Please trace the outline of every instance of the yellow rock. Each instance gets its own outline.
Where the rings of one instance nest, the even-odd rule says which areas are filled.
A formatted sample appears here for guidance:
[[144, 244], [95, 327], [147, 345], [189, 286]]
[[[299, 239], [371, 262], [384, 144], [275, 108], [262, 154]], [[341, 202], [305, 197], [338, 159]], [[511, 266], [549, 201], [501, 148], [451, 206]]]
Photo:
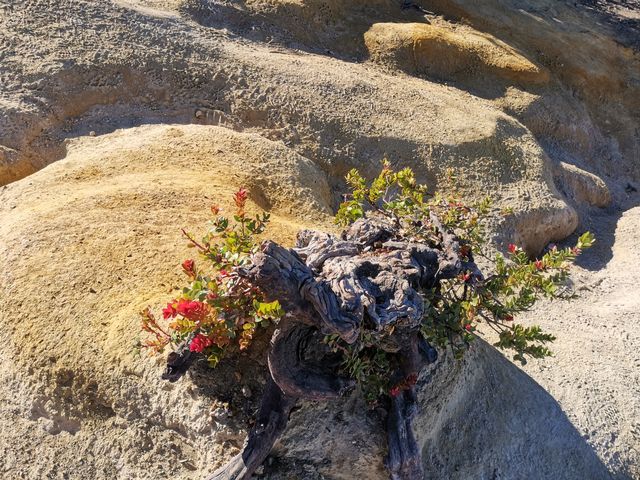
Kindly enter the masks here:
[[[114, 464], [135, 464], [152, 444], [182, 446], [167, 457], [159, 452], [149, 474], [158, 478], [184, 468], [179, 461], [204, 462], [181, 439], [179, 432], [200, 432], [197, 451], [214, 453], [219, 463], [231, 452], [216, 443], [217, 424], [212, 426], [209, 410], [215, 407], [207, 397], [192, 398], [187, 384], [169, 386], [158, 378], [163, 357], [134, 356], [134, 348], [140, 320], [138, 312], [146, 306], [157, 307], [174, 297], [185, 281], [178, 264], [185, 258], [197, 258], [180, 234], [183, 227], [198, 237], [206, 231], [212, 203], [232, 212], [232, 193], [242, 185], [251, 191], [250, 212], [265, 206], [273, 213], [268, 235], [288, 244], [303, 225], [331, 228], [328, 181], [317, 166], [280, 143], [215, 126], [145, 126], [96, 137], [84, 137], [69, 143], [66, 158], [0, 190], [0, 298], [13, 306], [0, 309], [0, 357], [5, 365], [0, 373], [2, 388], [11, 391], [13, 406], [27, 413], [16, 419], [11, 430], [0, 429], [0, 446], [16, 446], [15, 438], [28, 436], [43, 454], [65, 448], [55, 459], [23, 467], [26, 478], [53, 478], [58, 460], [81, 478], [118, 478]], [[93, 456], [103, 450], [124, 452], [115, 458]], [[157, 432], [157, 425], [171, 425], [172, 432]], [[127, 419], [127, 436], [119, 428], [122, 417]], [[201, 467], [206, 471], [213, 466], [209, 461]], [[162, 413], [152, 405], [164, 405]], [[22, 475], [13, 470], [12, 479]]]
[[526, 84], [540, 84], [549, 81], [549, 73], [519, 53], [515, 49], [492, 36], [462, 25], [455, 25], [442, 21], [434, 24], [412, 23], [375, 23], [365, 34], [365, 43], [372, 61], [391, 65], [412, 74], [425, 74], [443, 80], [460, 80], [475, 76], [478, 82], [486, 81], [484, 77], [494, 77], [505, 81]]

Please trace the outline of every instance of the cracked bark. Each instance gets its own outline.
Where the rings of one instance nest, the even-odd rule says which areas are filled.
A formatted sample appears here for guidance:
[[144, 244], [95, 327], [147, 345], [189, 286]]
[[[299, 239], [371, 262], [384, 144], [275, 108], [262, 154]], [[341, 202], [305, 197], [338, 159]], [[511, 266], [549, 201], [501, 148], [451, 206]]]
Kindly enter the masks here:
[[[251, 266], [240, 272], [261, 289], [268, 301], [278, 300], [286, 313], [272, 337], [268, 358], [270, 378], [264, 392], [256, 423], [242, 452], [213, 474], [210, 480], [247, 480], [269, 453], [278, 437], [285, 429], [290, 411], [298, 399], [329, 400], [345, 394], [354, 387], [354, 380], [337, 375], [338, 363], [321, 339], [324, 335], [337, 334], [348, 344], [357, 341], [362, 329], [379, 339], [379, 347], [395, 355], [397, 368], [391, 375], [392, 383], [417, 377], [425, 365], [436, 361], [437, 353], [419, 333], [424, 311], [424, 300], [419, 291], [437, 287], [439, 280], [456, 277], [463, 269], [482, 276], [474, 262], [461, 262], [458, 240], [443, 228], [437, 218], [431, 217], [431, 224], [441, 239], [437, 246], [432, 246], [405, 239], [399, 225], [386, 217], [371, 215], [352, 224], [340, 237], [322, 232], [302, 230], [294, 249], [288, 249], [267, 240], [252, 260]], [[418, 411], [415, 388], [410, 386], [391, 397], [386, 426], [388, 437], [388, 453], [385, 463], [393, 480], [410, 480], [423, 478], [421, 453], [412, 428], [412, 420]], [[186, 372], [194, 357], [183, 344], [169, 357], [164, 378], [174, 381]]]

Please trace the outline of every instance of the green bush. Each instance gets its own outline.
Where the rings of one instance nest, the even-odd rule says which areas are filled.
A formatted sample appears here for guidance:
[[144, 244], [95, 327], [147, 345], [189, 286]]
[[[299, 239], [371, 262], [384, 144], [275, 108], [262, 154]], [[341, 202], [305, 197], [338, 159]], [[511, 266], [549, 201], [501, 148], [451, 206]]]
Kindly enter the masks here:
[[[337, 212], [336, 223], [347, 226], [371, 211], [389, 218], [398, 226], [403, 239], [439, 248], [443, 245], [442, 230], [457, 240], [459, 257], [471, 267], [452, 279], [441, 280], [431, 288], [421, 290], [426, 306], [421, 328], [426, 341], [443, 349], [450, 348], [459, 359], [477, 334], [479, 324], [485, 324], [498, 334], [497, 348], [513, 350], [513, 359], [524, 364], [527, 356], [540, 358], [552, 355], [547, 345], [555, 339], [536, 326], [524, 326], [515, 322], [516, 315], [528, 310], [541, 298], [570, 297], [566, 284], [570, 265], [581, 251], [593, 244], [595, 238], [588, 232], [580, 237], [575, 247], [560, 249], [554, 246], [538, 259], [531, 259], [516, 245], [510, 244], [505, 255], [487, 256], [483, 224], [492, 208], [489, 197], [470, 205], [462, 202], [451, 176], [448, 193], [429, 194], [426, 187], [417, 183], [410, 168], [394, 171], [385, 160], [381, 173], [370, 184], [354, 169], [345, 177], [351, 192]], [[202, 352], [214, 367], [233, 344], [242, 349], [248, 348], [259, 326], [278, 319], [284, 314], [278, 302], [265, 302], [259, 289], [239, 273], [239, 269], [251, 263], [251, 255], [257, 251], [256, 235], [264, 233], [269, 220], [267, 212], [251, 218], [245, 211], [247, 192], [241, 188], [234, 196], [236, 211], [231, 219], [221, 215], [218, 207], [211, 208], [215, 217], [202, 241], [183, 231], [191, 246], [198, 251], [202, 265], [190, 259], [181, 264], [189, 280], [181, 295], [170, 301], [163, 311], [164, 320], [172, 320], [167, 328], [162, 327], [149, 307], [143, 313], [142, 329], [152, 336], [140, 346], [160, 352], [168, 345], [188, 340], [192, 351]], [[380, 347], [386, 334], [373, 335], [363, 325], [357, 342], [348, 345], [336, 335], [324, 338], [333, 350], [343, 354], [342, 373], [356, 379], [368, 399], [373, 400], [380, 394], [395, 395], [415, 382], [415, 378], [404, 379], [399, 383], [390, 385], [392, 357]], [[475, 267], [474, 256], [483, 255], [493, 266], [492, 271], [482, 274]]]

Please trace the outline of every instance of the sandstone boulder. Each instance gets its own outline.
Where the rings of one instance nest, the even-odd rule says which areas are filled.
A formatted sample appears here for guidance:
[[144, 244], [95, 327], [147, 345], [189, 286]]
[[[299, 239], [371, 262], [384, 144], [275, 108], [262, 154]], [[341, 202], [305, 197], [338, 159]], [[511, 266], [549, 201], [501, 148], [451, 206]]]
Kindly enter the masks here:
[[[241, 445], [267, 371], [261, 355], [230, 360], [213, 371], [203, 366], [176, 385], [160, 381], [162, 357], [137, 356], [133, 350], [141, 308], [170, 300], [183, 281], [177, 265], [191, 254], [180, 235], [181, 226], [203, 231], [211, 203], [230, 208], [230, 194], [240, 185], [248, 186], [257, 207], [270, 209], [274, 215], [270, 236], [287, 243], [302, 226], [331, 229], [330, 187], [325, 173], [313, 163], [279, 143], [255, 135], [212, 126], [146, 126], [67, 142], [68, 157], [0, 190], [0, 294], [9, 307], [0, 313], [1, 395], [12, 400], [0, 406], [0, 445], [4, 474], [12, 478], [47, 478], [62, 475], [94, 479], [200, 478], [227, 460]], [[498, 471], [510, 478], [522, 469], [535, 473], [544, 457], [545, 468], [569, 478], [600, 478], [604, 468], [549, 396], [520, 371], [479, 343], [467, 362], [459, 365], [447, 360], [421, 380], [422, 416], [419, 436], [429, 474], [461, 478]], [[376, 413], [365, 414], [366, 407], [356, 395], [332, 404], [307, 405], [293, 416], [291, 426], [275, 451], [268, 478], [286, 478], [292, 474], [305, 478], [383, 478], [384, 436]], [[493, 451], [480, 463], [464, 455], [467, 450], [480, 451], [490, 437]], [[523, 428], [530, 433], [513, 437], [512, 432]], [[469, 417], [480, 423], [476, 426], [468, 425]], [[249, 384], [249, 395], [240, 387]]]
[[425, 75], [443, 81], [462, 81], [466, 82], [480, 78], [485, 82], [492, 78], [496, 81], [529, 85], [542, 84], [549, 81], [549, 73], [543, 68], [536, 65], [505, 43], [490, 35], [484, 34], [466, 26], [458, 26], [444, 22], [430, 24], [422, 23], [375, 23], [364, 35], [365, 43], [372, 61], [392, 66], [410, 74]]

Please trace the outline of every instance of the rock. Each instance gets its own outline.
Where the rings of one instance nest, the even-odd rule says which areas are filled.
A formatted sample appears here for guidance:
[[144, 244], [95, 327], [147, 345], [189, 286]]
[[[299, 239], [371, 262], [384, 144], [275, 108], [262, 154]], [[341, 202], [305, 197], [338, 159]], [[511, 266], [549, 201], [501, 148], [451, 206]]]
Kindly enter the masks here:
[[[69, 69], [63, 63], [54, 65], [37, 86], [56, 113], [45, 119], [37, 114], [42, 103], [24, 103], [30, 109], [13, 111], [0, 119], [0, 143], [24, 147], [23, 155], [15, 160], [33, 170], [65, 156], [69, 133], [88, 124], [97, 131], [105, 132], [146, 122], [193, 122], [228, 126], [279, 142], [316, 165], [330, 186], [323, 199], [329, 209], [335, 209], [345, 188], [343, 177], [353, 167], [369, 177], [376, 174], [385, 155], [398, 166], [412, 166], [420, 180], [435, 188], [449, 167], [458, 170], [466, 196], [480, 198], [490, 191], [498, 207], [525, 208], [534, 218], [539, 212], [551, 213], [545, 229], [534, 231], [525, 226], [515, 232], [524, 243], [543, 244], [567, 234], [566, 211], [570, 211], [548, 175], [548, 159], [540, 145], [524, 126], [486, 100], [434, 83], [372, 71], [368, 66], [320, 56], [302, 56], [292, 59], [272, 54], [266, 46], [257, 47], [228, 42], [207, 28], [176, 18], [166, 23], [167, 31], [159, 32], [156, 18], [123, 8], [90, 3], [79, 9], [70, 1], [68, 13], [74, 24], [90, 25], [97, 18], [104, 18], [103, 35], [93, 30], [73, 42], [75, 55], [86, 60], [87, 68]], [[48, 42], [42, 42], [26, 34], [31, 47], [43, 57], [64, 50], [65, 40], [52, 31]], [[114, 64], [94, 63], [95, 44], [109, 45]], [[19, 11], [35, 25], [48, 25], [47, 11], [32, 12], [28, 8]], [[17, 88], [8, 90], [18, 103], [24, 95], [19, 88], [19, 70], [15, 71], [9, 84]], [[199, 57], [219, 56], [211, 71], [192, 59]], [[260, 185], [253, 188], [257, 199], [270, 187], [266, 169]], [[144, 46], [131, 52], [120, 38], [136, 37]], [[194, 109], [184, 106], [195, 104], [202, 117], [194, 118]], [[192, 78], [166, 73], [188, 71]], [[197, 42], [190, 41], [183, 31], [197, 35]], [[544, 237], [532, 240], [527, 231]], [[90, 138], [100, 142], [103, 136]]]
[[[586, 478], [608, 478], [607, 470], [552, 397], [528, 376], [484, 342], [477, 341], [462, 364], [457, 364], [448, 356], [432, 372], [422, 376], [418, 382], [420, 412], [415, 429], [425, 462], [425, 478], [452, 478], [456, 479], [481, 478], [520, 478], [522, 472], [540, 479], [559, 477], [574, 480]], [[305, 407], [305, 417], [293, 414], [282, 441], [290, 458], [305, 458], [319, 467], [319, 472], [327, 478], [346, 480], [352, 478], [387, 479], [381, 460], [384, 456], [382, 433], [371, 419], [361, 413], [366, 407], [352, 397], [330, 406], [331, 411], [345, 411], [343, 421], [337, 422], [334, 416], [323, 412], [325, 405], [309, 405]], [[322, 458], [331, 458], [331, 464], [322, 464]], [[282, 480], [285, 475], [275, 475], [271, 479]], [[544, 462], [537, 462], [532, 458], [541, 458]], [[343, 448], [345, 444], [358, 446]]]
[[[330, 189], [326, 175], [315, 164], [280, 144], [253, 134], [206, 126], [145, 126], [96, 137], [82, 137], [68, 144], [68, 157], [0, 191], [0, 293], [13, 307], [0, 313], [0, 355], [6, 367], [0, 377], [0, 394], [13, 398], [12, 405], [2, 404], [1, 417], [0, 454], [13, 459], [4, 468], [13, 477], [41, 478], [65, 470], [87, 478], [108, 479], [125, 467], [129, 478], [198, 478], [226, 461], [236, 450], [224, 447], [226, 441], [241, 442], [245, 435], [242, 412], [221, 414], [211, 386], [201, 382], [234, 377], [229, 371], [204, 372], [175, 384], [160, 383], [161, 359], [133, 356], [132, 348], [139, 321], [137, 314], [145, 305], [161, 305], [174, 295], [165, 286], [179, 284], [181, 258], [190, 255], [180, 235], [180, 227], [203, 228], [212, 202], [229, 209], [230, 194], [240, 185], [247, 185], [258, 206], [271, 208], [274, 224], [269, 235], [286, 242], [304, 225], [331, 229]], [[288, 447], [286, 458], [302, 457], [315, 464], [321, 474], [333, 478], [385, 478], [382, 466], [383, 431], [364, 414], [366, 410], [357, 396], [329, 405], [330, 412], [350, 411], [348, 418], [338, 422], [331, 413], [319, 415], [311, 404], [292, 415], [292, 425], [281, 442]], [[453, 398], [447, 394], [424, 406], [425, 424], [438, 433], [439, 424], [426, 421]], [[451, 451], [448, 443], [429, 444], [429, 452]], [[181, 446], [182, 452], [158, 449], [168, 440]], [[35, 430], [30, 417], [35, 408], [44, 428]], [[111, 426], [125, 419], [127, 434], [116, 433]], [[85, 287], [100, 282], [103, 287], [88, 296]], [[48, 280], [31, 289], [37, 272]], [[442, 382], [447, 383], [452, 366], [444, 366]], [[471, 362], [465, 375], [480, 375]], [[35, 463], [27, 461], [34, 453], [45, 460]], [[565, 449], [582, 448], [573, 438]], [[593, 471], [590, 462], [575, 472]], [[506, 462], [506, 456], [495, 455], [496, 464]], [[474, 398], [492, 398], [496, 393], [487, 392]], [[564, 473], [560, 460], [551, 467]], [[249, 380], [258, 376], [248, 371], [242, 376]], [[357, 446], [346, 449], [339, 446], [356, 441]], [[55, 352], [55, 364], [46, 360]]]
[[538, 255], [549, 242], [557, 242], [572, 234], [578, 225], [578, 217], [576, 211], [566, 204], [563, 208], [545, 210], [527, 211], [525, 207], [521, 212], [507, 218], [505, 222], [503, 238], [512, 239], [513, 243], [517, 244], [532, 256]]
[[562, 162], [560, 162], [554, 171], [555, 175], [556, 184], [561, 191], [571, 198], [578, 202], [602, 208], [609, 206], [612, 200], [611, 194], [604, 181], [600, 178], [573, 165]]
[[8, 183], [16, 178], [20, 178], [26, 175], [32, 171], [32, 167], [25, 161], [20, 159], [20, 155], [17, 150], [0, 145], [0, 186]]
[[376, 23], [363, 35], [371, 61], [392, 66], [411, 74], [424, 75], [444, 81], [468, 81], [478, 77], [493, 77], [498, 80], [527, 85], [543, 84], [549, 81], [549, 73], [543, 67], [536, 65], [508, 45], [494, 37], [477, 31], [469, 27], [441, 21], [437, 23]]
[[[69, 156], [22, 181], [12, 183], [0, 192], [0, 296], [14, 307], [0, 311], [0, 356], [6, 365], [1, 374], [0, 395], [13, 400], [1, 403], [0, 453], [4, 457], [3, 475], [14, 478], [47, 478], [63, 471], [79, 478], [114, 479], [124, 470], [128, 478], [196, 477], [228, 458], [234, 450], [222, 447], [225, 439], [244, 439], [241, 414], [235, 424], [225, 416], [211, 418], [211, 407], [220, 404], [185, 382], [175, 385], [160, 381], [161, 357], [135, 356], [133, 349], [139, 325], [138, 312], [147, 305], [158, 306], [177, 293], [166, 286], [181, 284], [180, 260], [192, 255], [180, 233], [182, 226], [204, 234], [211, 204], [216, 203], [230, 211], [232, 191], [245, 184], [258, 202], [272, 209], [272, 235], [288, 243], [303, 225], [316, 224], [331, 228], [328, 185], [323, 174], [314, 164], [277, 143], [249, 133], [242, 134], [218, 127], [192, 126], [150, 126], [94, 137], [81, 137], [68, 145]], [[181, 446], [182, 453], [161, 448], [169, 441]], [[36, 278], [39, 286], [25, 296], [25, 287]], [[112, 428], [125, 418], [126, 434]], [[87, 286], [99, 283], [102, 287], [89, 294]], [[36, 453], [43, 461], [27, 461]], [[9, 207], [10, 199], [17, 200], [15, 209]], [[42, 428], [33, 422], [41, 418]], [[247, 369], [247, 378], [256, 377]], [[187, 466], [195, 464], [194, 474]]]
[[[0, 42], [3, 62], [0, 98], [0, 200], [0, 397], [0, 448], [6, 478], [200, 479], [235, 454], [244, 439], [253, 403], [264, 383], [259, 359], [238, 359], [253, 396], [244, 400], [232, 365], [220, 365], [216, 375], [202, 368], [173, 386], [159, 381], [162, 359], [133, 356], [139, 309], [167, 301], [181, 282], [179, 262], [188, 255], [179, 228], [204, 226], [211, 202], [230, 208], [229, 194], [241, 184], [251, 188], [252, 207], [273, 212], [272, 237], [287, 244], [301, 227], [332, 229], [331, 217], [345, 189], [343, 176], [351, 167], [373, 176], [386, 155], [398, 166], [410, 166], [432, 189], [442, 183], [447, 167], [456, 170], [466, 199], [493, 195], [497, 210], [514, 207], [491, 231], [497, 242], [517, 241], [531, 253], [570, 234], [579, 221], [591, 220], [583, 204], [604, 205], [608, 202], [636, 202], [640, 175], [638, 58], [634, 21], [615, 12], [612, 2], [522, 2], [518, 0], [436, 0], [428, 2], [429, 26], [422, 12], [387, 1], [249, 0], [241, 3], [212, 0], [63, 0], [56, 2], [6, 2], [0, 6]], [[624, 395], [620, 393], [619, 371], [602, 369], [602, 365], [636, 365], [633, 328], [619, 344], [607, 343], [618, 323], [616, 300], [604, 293], [573, 318], [570, 306], [559, 319], [553, 309], [542, 312], [559, 337], [585, 336], [577, 346], [567, 341], [561, 369], [551, 366], [543, 375], [528, 371], [559, 403], [505, 359], [480, 346], [463, 365], [442, 364], [433, 375], [434, 386], [423, 385], [420, 441], [426, 451], [428, 475], [446, 478], [608, 478], [594, 450], [615, 475], [638, 476], [634, 371], [625, 369]], [[326, 478], [382, 478], [384, 437], [356, 395], [328, 408], [308, 404], [292, 415], [291, 426], [266, 473], [270, 479], [303, 478], [305, 462]], [[592, 397], [576, 394], [572, 377], [578, 348]], [[593, 271], [605, 264], [613, 232], [605, 219], [595, 249], [603, 248]], [[631, 279], [637, 260], [629, 260], [622, 278]], [[581, 441], [558, 405], [591, 443]], [[630, 325], [638, 309], [633, 304], [624, 312]], [[247, 405], [225, 408], [229, 398], [239, 398]], [[406, 39], [421, 39], [416, 51]], [[88, 124], [101, 136], [86, 136]]]
[[[626, 171], [637, 179], [640, 175], [640, 164], [636, 161], [640, 145], [636, 130], [640, 120], [640, 86], [636, 80], [640, 64], [640, 24], [637, 20], [638, 5], [636, 1], [622, 5], [615, 2], [582, 0], [576, 2], [523, 4], [517, 0], [435, 0], [428, 3], [429, 9], [453, 22], [465, 24], [508, 44], [536, 64], [548, 69], [552, 78], [546, 89], [527, 88], [516, 95], [521, 98], [530, 97], [519, 113], [509, 110], [541, 140], [550, 156], [563, 162], [567, 153], [574, 159], [569, 163], [578, 164], [601, 177], [615, 177]], [[473, 91], [495, 98], [502, 93], [485, 85], [482, 78], [476, 78], [471, 87]], [[584, 38], [589, 30], [591, 41]]]

